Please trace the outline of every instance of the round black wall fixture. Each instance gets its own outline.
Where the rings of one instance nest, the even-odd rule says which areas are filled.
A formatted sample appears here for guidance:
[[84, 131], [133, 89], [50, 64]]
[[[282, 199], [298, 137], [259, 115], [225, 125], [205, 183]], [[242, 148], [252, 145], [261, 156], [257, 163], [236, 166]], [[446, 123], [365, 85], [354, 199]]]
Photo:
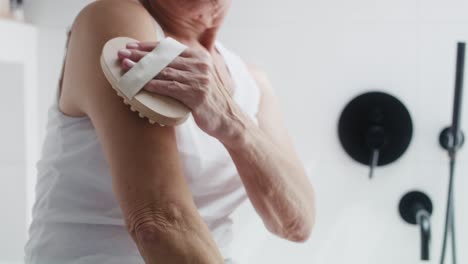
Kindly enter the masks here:
[[433, 211], [433, 205], [431, 200], [425, 193], [417, 191], [413, 191], [408, 193], [404, 195], [399, 204], [399, 211], [401, 216], [407, 223], [412, 224], [417, 224], [417, 218], [416, 220], [417, 211], [422, 209], [426, 210], [431, 215]]
[[420, 230], [421, 234], [420, 236], [421, 240], [421, 260], [430, 260], [430, 243], [432, 235], [431, 226], [431, 217], [433, 210], [433, 205], [431, 199], [427, 195], [422, 192], [416, 191], [407, 193], [400, 201], [399, 206], [399, 212], [401, 217], [408, 223], [414, 225], [419, 225]]
[[356, 161], [365, 165], [371, 165], [373, 159], [373, 155], [377, 152], [376, 166], [381, 166], [389, 164], [395, 161], [403, 155], [407, 149], [412, 138], [413, 128], [411, 117], [406, 107], [396, 98], [388, 94], [381, 92], [370, 92], [361, 95], [355, 98], [345, 107], [339, 120], [338, 132], [340, 141], [345, 151]]

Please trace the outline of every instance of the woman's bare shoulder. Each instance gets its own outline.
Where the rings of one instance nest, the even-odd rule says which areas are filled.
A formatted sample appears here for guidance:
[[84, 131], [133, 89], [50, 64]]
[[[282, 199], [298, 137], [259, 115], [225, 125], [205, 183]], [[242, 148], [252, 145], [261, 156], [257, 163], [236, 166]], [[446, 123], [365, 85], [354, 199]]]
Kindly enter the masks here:
[[90, 34], [93, 34], [96, 39], [108, 39], [113, 37], [124, 36], [138, 38], [144, 37], [146, 34], [150, 39], [154, 34], [154, 29], [153, 20], [150, 14], [138, 0], [99, 0], [90, 4], [83, 9], [76, 18], [71, 31], [85, 31]]
[[113, 90], [109, 88], [100, 68], [99, 60], [103, 47], [107, 41], [116, 37], [127, 37], [135, 39], [139, 41], [156, 41], [156, 35], [153, 19], [146, 9], [136, 0], [99, 0], [87, 6], [79, 13], [72, 27], [70, 38], [67, 51], [67, 57], [65, 65], [60, 104], [63, 111], [71, 115], [81, 116], [87, 114], [87, 112], [85, 104], [90, 104], [97, 95], [102, 99], [103, 94]]

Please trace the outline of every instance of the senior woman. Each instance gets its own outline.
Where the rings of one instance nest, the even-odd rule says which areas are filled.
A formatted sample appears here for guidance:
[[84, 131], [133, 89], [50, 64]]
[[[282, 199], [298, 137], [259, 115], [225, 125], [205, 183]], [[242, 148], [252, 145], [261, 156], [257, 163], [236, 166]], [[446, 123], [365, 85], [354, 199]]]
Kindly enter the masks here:
[[[285, 239], [300, 242], [308, 240], [314, 221], [314, 193], [281, 120], [277, 102], [266, 78], [260, 71], [247, 66], [236, 56], [216, 41], [218, 32], [230, 5], [231, 0], [100, 0], [86, 7], [77, 17], [71, 31], [63, 74], [57, 99], [50, 109], [47, 135], [38, 169], [37, 195], [26, 253], [26, 264], [75, 264], [100, 263], [117, 264], [142, 263], [171, 264], [196, 263], [205, 264], [231, 262], [236, 258], [229, 254], [232, 222], [231, 213], [248, 197], [269, 231]], [[100, 68], [99, 59], [103, 45], [113, 37], [128, 36], [141, 42], [131, 43], [118, 53], [125, 72], [156, 46], [158, 29], [190, 47], [145, 86], [145, 90], [173, 97], [190, 107], [192, 115], [184, 124], [176, 127], [163, 127], [152, 125], [129, 110], [107, 82]], [[218, 71], [223, 86], [230, 92], [229, 96], [223, 95], [216, 85], [211, 69]]]

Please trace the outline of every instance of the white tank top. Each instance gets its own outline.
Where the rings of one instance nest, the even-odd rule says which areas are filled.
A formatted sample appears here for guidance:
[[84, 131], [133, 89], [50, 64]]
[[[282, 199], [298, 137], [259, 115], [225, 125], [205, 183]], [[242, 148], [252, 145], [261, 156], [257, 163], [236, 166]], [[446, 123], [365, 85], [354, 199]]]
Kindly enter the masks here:
[[[40, 159], [37, 164], [38, 175], [36, 189], [36, 199], [33, 211], [33, 220], [29, 230], [30, 238], [25, 248], [27, 264], [143, 264], [144, 262], [125, 227], [122, 213], [112, 189], [111, 175], [93, 124], [88, 117], [70, 117], [59, 111], [57, 99], [48, 111], [47, 132]], [[223, 256], [227, 259], [233, 259], [228, 249], [232, 238], [232, 220], [230, 215], [247, 198], [246, 193], [235, 166], [228, 153], [218, 140], [209, 136], [199, 129], [192, 117], [176, 128], [177, 144], [185, 175], [198, 210], [207, 225]], [[244, 63], [240, 58], [217, 42], [216, 47], [225, 60], [235, 85], [233, 97], [242, 110], [255, 121], [260, 99], [260, 91]]]

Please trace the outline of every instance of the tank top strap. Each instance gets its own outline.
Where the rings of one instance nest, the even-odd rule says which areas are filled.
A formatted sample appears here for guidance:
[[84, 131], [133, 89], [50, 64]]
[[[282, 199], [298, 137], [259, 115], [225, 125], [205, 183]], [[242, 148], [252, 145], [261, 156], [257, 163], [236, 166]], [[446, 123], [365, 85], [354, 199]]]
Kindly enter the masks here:
[[72, 30], [72, 25], [71, 25], [67, 27], [66, 32], [66, 39], [64, 52], [62, 60], [62, 65], [58, 82], [56, 85], [55, 93], [55, 97], [53, 103], [53, 105], [58, 105], [59, 103], [62, 88], [65, 70], [65, 65], [67, 56], [67, 52], [70, 39]]
[[153, 16], [151, 16], [153, 24], [155, 29], [156, 35], [158, 39], [162, 39], [165, 38], [165, 34], [162, 28], [159, 24], [155, 19]]

